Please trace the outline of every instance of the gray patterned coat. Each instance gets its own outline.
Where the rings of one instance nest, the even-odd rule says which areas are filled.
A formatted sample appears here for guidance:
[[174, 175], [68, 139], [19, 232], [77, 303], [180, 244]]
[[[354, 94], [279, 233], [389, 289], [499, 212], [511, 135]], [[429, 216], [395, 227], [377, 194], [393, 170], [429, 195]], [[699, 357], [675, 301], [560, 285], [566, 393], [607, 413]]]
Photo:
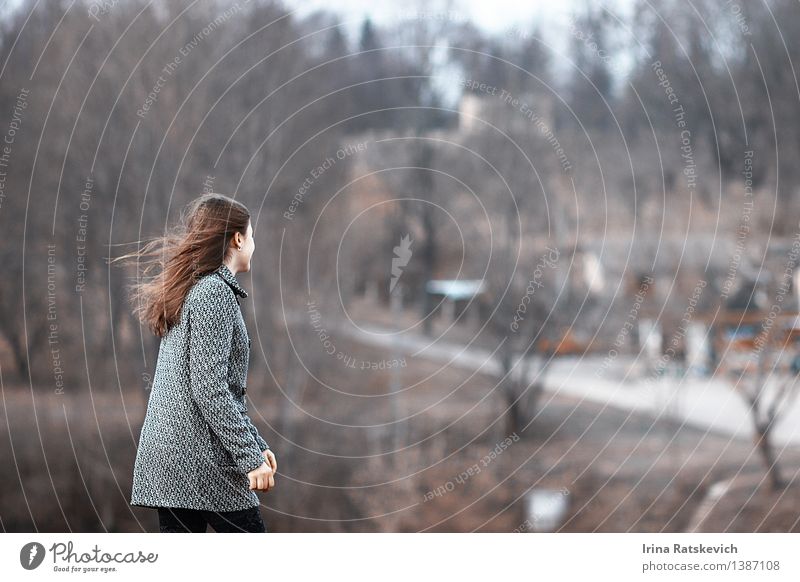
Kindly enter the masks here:
[[250, 341], [236, 296], [248, 297], [228, 267], [223, 264], [217, 270], [202, 277], [189, 289], [178, 321], [161, 340], [153, 383], [141, 432], [134, 466], [131, 505], [154, 507], [162, 506], [223, 511], [233, 511], [258, 506], [259, 500], [255, 492], [249, 489], [248, 472], [260, 466], [265, 460], [262, 452], [269, 447], [249, 419], [245, 397]]

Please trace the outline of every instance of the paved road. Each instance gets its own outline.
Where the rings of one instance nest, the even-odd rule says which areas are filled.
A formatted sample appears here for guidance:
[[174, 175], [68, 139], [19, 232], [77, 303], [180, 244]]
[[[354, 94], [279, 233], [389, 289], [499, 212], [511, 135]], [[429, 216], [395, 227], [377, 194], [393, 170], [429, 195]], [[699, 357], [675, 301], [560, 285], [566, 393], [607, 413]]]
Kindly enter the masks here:
[[[722, 433], [740, 439], [752, 440], [753, 432], [750, 414], [743, 398], [725, 381], [694, 377], [649, 379], [640, 374], [624, 379], [626, 363], [620, 358], [598, 375], [604, 358], [592, 357], [560, 359], [551, 365], [545, 381], [546, 390], [581, 398], [622, 409], [662, 415], [701, 429]], [[407, 356], [412, 355], [470, 370], [480, 368], [483, 373], [496, 376], [500, 369], [499, 362], [487, 351], [439, 341], [432, 344], [430, 339], [418, 334], [393, 335], [391, 329], [364, 325], [360, 330], [347, 325], [335, 331], [360, 342], [394, 349]], [[800, 397], [792, 407], [788, 409], [775, 429], [774, 440], [776, 445], [800, 443]], [[531, 371], [529, 381], [534, 379], [535, 371]]]

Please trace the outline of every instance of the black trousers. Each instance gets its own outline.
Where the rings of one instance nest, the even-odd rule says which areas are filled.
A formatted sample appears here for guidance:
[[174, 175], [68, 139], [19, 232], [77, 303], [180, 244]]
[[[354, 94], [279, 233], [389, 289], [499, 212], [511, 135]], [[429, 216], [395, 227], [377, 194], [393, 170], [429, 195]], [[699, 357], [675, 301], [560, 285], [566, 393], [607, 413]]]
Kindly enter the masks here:
[[158, 512], [160, 533], [194, 532], [199, 533], [206, 532], [207, 525], [211, 525], [215, 532], [221, 533], [244, 532], [251, 532], [262, 533], [267, 531], [261, 516], [259, 506], [238, 511], [222, 512], [181, 508], [158, 507]]

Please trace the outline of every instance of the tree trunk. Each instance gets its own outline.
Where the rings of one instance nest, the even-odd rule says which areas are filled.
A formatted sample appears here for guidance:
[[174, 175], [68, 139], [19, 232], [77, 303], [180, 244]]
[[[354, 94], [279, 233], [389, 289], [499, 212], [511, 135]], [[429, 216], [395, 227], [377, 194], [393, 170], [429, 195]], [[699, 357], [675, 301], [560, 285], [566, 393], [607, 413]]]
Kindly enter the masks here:
[[772, 489], [776, 491], [784, 488], [785, 484], [780, 473], [779, 467], [776, 461], [771, 441], [771, 426], [756, 426], [756, 444], [766, 466], [767, 471]]

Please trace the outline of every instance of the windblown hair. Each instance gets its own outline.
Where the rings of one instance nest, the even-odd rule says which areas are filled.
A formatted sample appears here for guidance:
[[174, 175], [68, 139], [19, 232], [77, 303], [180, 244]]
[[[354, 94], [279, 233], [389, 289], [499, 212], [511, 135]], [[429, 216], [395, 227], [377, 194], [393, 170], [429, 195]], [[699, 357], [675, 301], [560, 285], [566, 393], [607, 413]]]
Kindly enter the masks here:
[[135, 315], [157, 336], [162, 337], [178, 322], [185, 297], [192, 286], [203, 276], [216, 270], [228, 258], [231, 251], [230, 241], [236, 231], [245, 236], [251, 215], [243, 204], [222, 194], [208, 193], [197, 198], [188, 205], [186, 213], [182, 213], [180, 222], [167, 234], [150, 240], [136, 252], [115, 258], [111, 262], [128, 259], [136, 259], [137, 266], [144, 265], [141, 277], [129, 287]]

